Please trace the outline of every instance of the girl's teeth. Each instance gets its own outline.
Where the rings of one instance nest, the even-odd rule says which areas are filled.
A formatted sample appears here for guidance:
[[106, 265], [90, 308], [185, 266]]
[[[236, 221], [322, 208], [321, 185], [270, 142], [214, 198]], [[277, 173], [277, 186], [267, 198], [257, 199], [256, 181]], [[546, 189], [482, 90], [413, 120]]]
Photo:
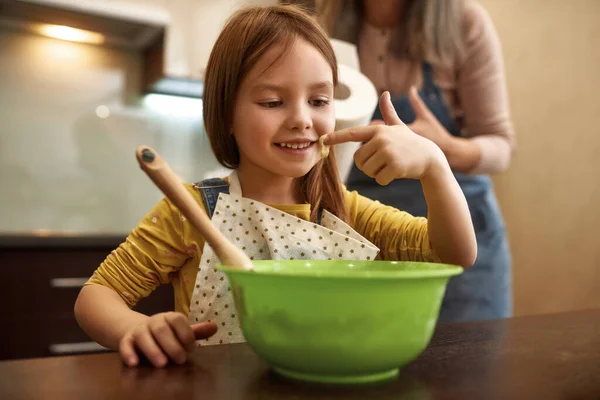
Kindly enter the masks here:
[[294, 144], [280, 143], [281, 148], [282, 147], [286, 147], [294, 149], [300, 149], [308, 147], [312, 143], [298, 144]]

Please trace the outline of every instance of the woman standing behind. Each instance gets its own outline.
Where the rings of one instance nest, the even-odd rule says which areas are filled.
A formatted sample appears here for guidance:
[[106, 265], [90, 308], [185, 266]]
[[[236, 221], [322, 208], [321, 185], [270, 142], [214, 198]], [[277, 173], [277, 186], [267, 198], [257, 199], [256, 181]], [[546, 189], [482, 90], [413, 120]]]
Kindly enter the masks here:
[[[467, 199], [477, 235], [478, 255], [475, 265], [449, 282], [439, 321], [449, 322], [509, 317], [512, 312], [511, 262], [504, 224], [489, 175], [505, 170], [509, 165], [515, 144], [514, 133], [509, 111], [502, 55], [499, 40], [490, 17], [480, 5], [470, 0], [317, 0], [315, 5], [322, 22], [332, 37], [357, 44], [362, 73], [371, 79], [380, 92], [390, 90], [398, 116], [415, 132], [433, 141], [443, 150]], [[348, 188], [370, 198], [419, 216], [427, 216], [427, 207], [419, 180], [396, 180], [384, 188], [354, 166], [348, 180]], [[378, 109], [373, 117], [375, 123], [382, 123]]]

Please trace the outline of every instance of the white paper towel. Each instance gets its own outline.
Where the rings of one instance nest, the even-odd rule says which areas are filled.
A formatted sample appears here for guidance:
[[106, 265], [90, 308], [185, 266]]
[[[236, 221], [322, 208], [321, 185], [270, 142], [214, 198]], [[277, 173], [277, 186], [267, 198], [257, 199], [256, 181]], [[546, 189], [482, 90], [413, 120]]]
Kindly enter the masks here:
[[[338, 84], [335, 91], [334, 101], [336, 116], [336, 131], [342, 129], [359, 126], [365, 126], [369, 124], [374, 111], [378, 105], [378, 94], [372, 82], [364, 75], [361, 72], [343, 64], [338, 64], [339, 75]], [[354, 163], [354, 154], [360, 146], [360, 143], [349, 142], [341, 144], [335, 146], [336, 158], [339, 176], [342, 182], [346, 183], [347, 178]]]
[[352, 44], [352, 43], [332, 38], [330, 41], [337, 59], [338, 65], [341, 64], [348, 66], [356, 70], [360, 70], [360, 67], [357, 49], [356, 45]]
[[356, 126], [368, 125], [374, 112], [378, 102], [378, 95], [376, 89], [369, 79], [359, 71], [353, 69], [345, 65], [340, 64], [338, 67], [339, 74], [338, 85], [335, 89], [334, 100], [336, 119], [336, 124], [335, 129], [338, 130]]

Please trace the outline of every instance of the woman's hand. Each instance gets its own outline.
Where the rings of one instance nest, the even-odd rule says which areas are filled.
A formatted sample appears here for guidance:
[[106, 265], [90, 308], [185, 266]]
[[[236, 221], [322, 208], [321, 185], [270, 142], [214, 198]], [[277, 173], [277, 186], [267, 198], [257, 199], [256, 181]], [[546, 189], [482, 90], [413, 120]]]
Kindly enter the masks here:
[[415, 119], [413, 123], [406, 125], [415, 133], [432, 141], [437, 144], [445, 154], [451, 146], [454, 138], [442, 125], [434, 114], [429, 109], [420, 96], [417, 89], [413, 86], [409, 91], [408, 98], [415, 113]]
[[156, 314], [133, 326], [123, 335], [119, 344], [119, 352], [124, 362], [131, 367], [139, 365], [139, 357], [136, 350], [142, 354], [156, 367], [164, 367], [170, 360], [178, 364], [182, 364], [186, 362], [188, 355], [195, 347], [195, 340], [205, 339], [213, 335], [217, 329], [216, 323], [202, 323], [189, 325], [186, 317], [182, 313], [174, 312]]
[[407, 126], [415, 133], [432, 141], [438, 145], [445, 155], [448, 162], [452, 169], [460, 172], [467, 173], [478, 165], [481, 155], [481, 149], [477, 144], [468, 138], [456, 137], [449, 133], [430, 110], [420, 97], [417, 90], [413, 85], [409, 92], [408, 97], [415, 114], [415, 121]]

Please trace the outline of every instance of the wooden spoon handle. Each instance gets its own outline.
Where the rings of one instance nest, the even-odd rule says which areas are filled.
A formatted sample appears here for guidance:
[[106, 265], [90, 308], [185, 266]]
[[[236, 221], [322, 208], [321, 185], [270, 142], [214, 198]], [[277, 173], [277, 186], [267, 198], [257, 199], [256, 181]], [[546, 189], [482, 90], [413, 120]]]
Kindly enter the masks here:
[[234, 245], [219, 231], [213, 225], [208, 216], [182, 184], [167, 164], [157, 152], [147, 146], [140, 146], [136, 151], [136, 155], [141, 168], [165, 195], [204, 237], [206, 241], [213, 249], [223, 265], [248, 269], [252, 269], [252, 262], [243, 251]]

